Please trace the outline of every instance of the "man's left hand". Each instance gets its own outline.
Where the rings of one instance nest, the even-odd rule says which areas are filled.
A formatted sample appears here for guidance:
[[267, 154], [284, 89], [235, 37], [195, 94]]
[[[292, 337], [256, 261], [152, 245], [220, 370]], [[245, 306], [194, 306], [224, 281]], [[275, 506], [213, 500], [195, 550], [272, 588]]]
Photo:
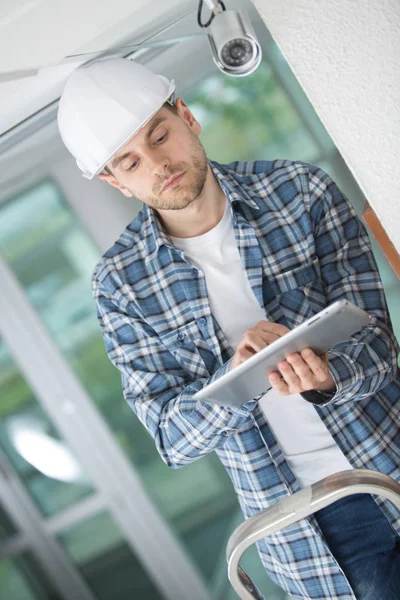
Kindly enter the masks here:
[[275, 371], [269, 374], [269, 379], [272, 386], [280, 395], [285, 396], [312, 390], [330, 391], [335, 389], [335, 383], [328, 369], [328, 356], [326, 352], [320, 357], [309, 348], [298, 353], [294, 353], [290, 355], [283, 361], [278, 364], [279, 372]]

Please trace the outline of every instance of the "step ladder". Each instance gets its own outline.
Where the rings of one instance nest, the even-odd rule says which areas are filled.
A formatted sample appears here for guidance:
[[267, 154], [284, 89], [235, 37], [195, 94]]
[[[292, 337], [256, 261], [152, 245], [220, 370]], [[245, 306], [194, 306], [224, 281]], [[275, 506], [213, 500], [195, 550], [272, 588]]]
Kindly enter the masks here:
[[247, 548], [256, 542], [347, 496], [360, 493], [368, 493], [382, 496], [388, 499], [400, 510], [400, 484], [390, 477], [375, 471], [360, 469], [355, 469], [334, 474], [282, 500], [261, 513], [249, 518], [235, 529], [228, 542], [227, 549], [228, 575], [231, 584], [241, 600], [260, 600], [260, 595], [252, 581], [240, 566], [240, 559]]

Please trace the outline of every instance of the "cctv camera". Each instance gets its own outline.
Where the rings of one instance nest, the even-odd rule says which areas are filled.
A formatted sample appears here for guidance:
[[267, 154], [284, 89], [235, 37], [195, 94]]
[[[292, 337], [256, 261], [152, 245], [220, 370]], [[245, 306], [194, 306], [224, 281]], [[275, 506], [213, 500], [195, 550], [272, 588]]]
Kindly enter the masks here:
[[227, 74], [235, 76], [245, 76], [254, 72], [261, 62], [262, 52], [250, 20], [247, 14], [243, 11], [238, 12], [229, 10], [224, 10], [215, 16], [207, 29], [208, 37], [211, 47], [214, 61], [220, 70]]

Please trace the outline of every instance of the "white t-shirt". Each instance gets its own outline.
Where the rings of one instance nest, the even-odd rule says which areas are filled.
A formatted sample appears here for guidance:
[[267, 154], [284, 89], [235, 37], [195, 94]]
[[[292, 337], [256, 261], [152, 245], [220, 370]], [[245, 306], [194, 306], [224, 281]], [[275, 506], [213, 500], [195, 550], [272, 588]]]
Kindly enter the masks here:
[[[202, 271], [206, 280], [208, 295], [212, 312], [233, 349], [237, 347], [245, 331], [261, 320], [265, 320], [265, 313], [258, 303], [245, 272], [236, 243], [233, 229], [231, 207], [227, 201], [223, 218], [212, 230], [200, 236], [189, 238], [171, 238], [173, 244], [184, 252], [186, 259]], [[276, 394], [275, 390], [271, 389], [260, 399], [259, 403], [289, 465], [296, 476], [301, 486], [305, 487], [331, 474], [352, 468], [348, 461], [321, 420], [312, 404], [303, 399], [299, 393], [284, 397]]]

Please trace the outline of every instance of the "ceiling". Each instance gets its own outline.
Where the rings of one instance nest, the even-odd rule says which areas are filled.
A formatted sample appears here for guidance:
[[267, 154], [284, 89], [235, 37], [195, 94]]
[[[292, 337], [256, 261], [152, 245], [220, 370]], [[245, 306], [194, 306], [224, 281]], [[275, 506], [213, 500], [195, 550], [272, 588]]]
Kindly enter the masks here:
[[[43, 65], [52, 65], [38, 70], [37, 74], [10, 81], [0, 81], [0, 203], [21, 187], [43, 176], [54, 162], [68, 154], [61, 141], [56, 124], [58, 101], [68, 75], [81, 64], [92, 58], [92, 53], [65, 63], [63, 58], [75, 54], [110, 51], [114, 48], [141, 45], [139, 53], [133, 56], [153, 70], [175, 80], [179, 95], [185, 96], [186, 90], [217, 69], [213, 62], [206, 34], [197, 26], [197, 0], [115, 0], [111, 3], [100, 0], [70, 0], [66, 3], [47, 0], [0, 0], [0, 79], [5, 72], [34, 69]], [[268, 33], [251, 0], [225, 0], [226, 9], [246, 9], [260, 39]], [[209, 9], [204, 8], [204, 20]]]
[[[3, 0], [0, 4], [0, 137], [25, 119], [59, 98], [68, 75], [77, 67], [95, 55], [91, 54], [122, 46], [164, 41], [181, 36], [186, 38], [178, 45], [180, 50], [175, 61], [187, 63], [186, 59], [190, 52], [195, 55], [195, 42], [201, 40], [208, 50], [201, 52], [201, 58], [212, 66], [211, 55], [207, 45], [205, 32], [198, 27], [196, 17], [198, 0], [115, 0], [111, 3], [104, 0], [70, 0], [66, 2], [56, 2], [52, 0]], [[225, 0], [227, 9], [247, 9], [253, 19], [259, 20], [258, 14], [250, 0]], [[5, 74], [16, 71], [33, 73], [37, 68], [36, 74], [12, 80], [3, 81]], [[171, 46], [166, 46], [157, 54], [163, 56]], [[82, 57], [64, 59], [77, 54], [87, 54]], [[199, 57], [197, 53], [196, 66], [200, 68]], [[208, 9], [204, 7], [205, 16]]]
[[[75, 54], [94, 52], [129, 43], [138, 43], [192, 12], [197, 6], [197, 0], [115, 0], [111, 3], [97, 0], [72, 0], [66, 2], [56, 2], [52, 0], [3, 0], [0, 4], [0, 75], [5, 72], [31, 69], [45, 65], [54, 65], [41, 70], [36, 75], [10, 81], [0, 81], [0, 135], [60, 96], [67, 76], [87, 58], [79, 58], [66, 64], [56, 66], [64, 57]], [[190, 31], [195, 32], [195, 23]]]

